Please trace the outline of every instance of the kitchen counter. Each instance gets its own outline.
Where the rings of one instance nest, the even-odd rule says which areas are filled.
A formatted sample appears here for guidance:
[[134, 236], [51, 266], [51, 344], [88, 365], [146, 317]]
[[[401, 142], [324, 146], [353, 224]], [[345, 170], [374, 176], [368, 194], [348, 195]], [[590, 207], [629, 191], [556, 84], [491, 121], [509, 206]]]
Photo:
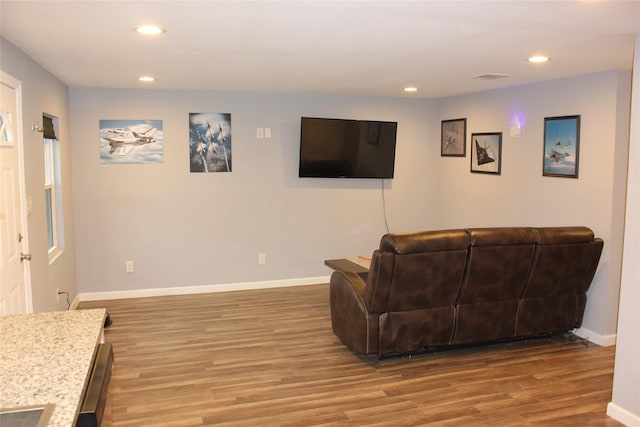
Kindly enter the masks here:
[[103, 328], [106, 317], [106, 309], [92, 309], [16, 315], [0, 316], [0, 408], [7, 408], [51, 404], [55, 406], [48, 425], [52, 427], [73, 427], [85, 392], [97, 346], [103, 339]]

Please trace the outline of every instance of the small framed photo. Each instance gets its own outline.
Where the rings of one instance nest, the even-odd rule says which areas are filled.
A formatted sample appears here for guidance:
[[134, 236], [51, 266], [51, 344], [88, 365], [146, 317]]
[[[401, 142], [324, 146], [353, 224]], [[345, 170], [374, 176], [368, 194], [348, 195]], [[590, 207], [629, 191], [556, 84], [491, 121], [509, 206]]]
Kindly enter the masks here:
[[491, 133], [473, 133], [471, 136], [471, 172], [476, 173], [501, 174], [502, 137], [502, 132], [495, 132]]
[[462, 119], [443, 120], [441, 123], [441, 156], [462, 157], [466, 157], [466, 118], [460, 118]]
[[549, 117], [544, 119], [544, 142], [543, 165], [543, 176], [547, 176], [573, 178], [578, 178], [579, 153], [580, 133], [580, 115], [573, 116]]

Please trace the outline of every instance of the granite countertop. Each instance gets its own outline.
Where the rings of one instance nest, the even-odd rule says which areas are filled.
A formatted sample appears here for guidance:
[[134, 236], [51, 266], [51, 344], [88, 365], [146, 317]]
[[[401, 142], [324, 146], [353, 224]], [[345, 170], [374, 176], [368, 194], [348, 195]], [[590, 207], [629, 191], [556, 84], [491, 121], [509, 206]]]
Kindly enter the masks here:
[[53, 404], [55, 407], [48, 426], [57, 427], [74, 427], [90, 373], [96, 348], [103, 338], [103, 327], [106, 316], [106, 309], [92, 309], [16, 315], [0, 316], [0, 408], [7, 408], [37, 405]]

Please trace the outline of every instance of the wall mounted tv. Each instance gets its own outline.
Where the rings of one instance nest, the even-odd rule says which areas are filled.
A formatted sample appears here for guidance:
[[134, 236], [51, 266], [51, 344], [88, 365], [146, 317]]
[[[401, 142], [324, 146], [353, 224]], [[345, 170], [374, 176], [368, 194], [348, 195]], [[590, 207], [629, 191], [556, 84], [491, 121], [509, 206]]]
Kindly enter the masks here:
[[357, 120], [302, 117], [301, 122], [299, 177], [348, 178], [393, 178], [394, 170], [397, 122]]

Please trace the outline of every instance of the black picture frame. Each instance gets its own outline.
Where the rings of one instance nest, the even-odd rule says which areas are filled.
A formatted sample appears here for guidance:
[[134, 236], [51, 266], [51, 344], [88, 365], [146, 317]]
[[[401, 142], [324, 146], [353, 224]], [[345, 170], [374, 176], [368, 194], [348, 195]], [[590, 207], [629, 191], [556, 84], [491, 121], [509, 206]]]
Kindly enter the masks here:
[[466, 157], [466, 130], [467, 122], [466, 118], [461, 118], [459, 119], [442, 120], [441, 125], [441, 157]]
[[547, 117], [544, 120], [543, 164], [543, 176], [570, 178], [578, 179], [579, 165], [580, 131], [580, 127], [581, 115], [573, 115], [569, 116]]
[[471, 138], [471, 157], [470, 155], [471, 163], [470, 171], [473, 173], [481, 173], [501, 175], [502, 153], [502, 132], [488, 132], [486, 133], [472, 133]]

